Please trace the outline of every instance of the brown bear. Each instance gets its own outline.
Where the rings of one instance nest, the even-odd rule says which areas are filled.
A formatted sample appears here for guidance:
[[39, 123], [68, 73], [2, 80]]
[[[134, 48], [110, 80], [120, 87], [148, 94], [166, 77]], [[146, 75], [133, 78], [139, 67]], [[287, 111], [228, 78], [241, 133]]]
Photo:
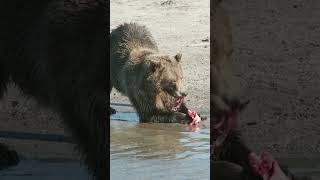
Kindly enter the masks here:
[[[107, 100], [108, 82], [106, 74], [107, 70], [108, 46], [107, 38], [108, 26], [107, 6], [100, 0], [52, 0], [48, 1], [38, 0], [29, 1], [9, 0], [3, 0], [0, 6], [0, 17], [2, 25], [0, 32], [0, 99], [7, 89], [7, 85], [11, 82], [18, 86], [25, 95], [34, 98], [38, 102], [50, 108], [59, 113], [71, 132], [74, 140], [88, 168], [95, 179], [103, 180], [108, 179], [107, 140], [108, 135], [107, 126]], [[17, 162], [17, 157], [7, 149], [4, 145], [0, 145], [0, 162], [5, 163], [11, 159], [13, 163], [6, 165], [8, 166]]]
[[185, 94], [182, 89], [183, 87], [182, 83], [181, 54], [179, 53], [174, 56], [171, 56], [159, 53], [157, 45], [151, 34], [146, 27], [135, 23], [124, 23], [112, 31], [110, 35], [110, 93], [113, 86], [123, 94], [129, 97], [139, 116], [141, 122], [175, 123], [179, 123], [183, 122], [188, 123], [191, 119], [188, 115], [188, 110], [183, 102], [177, 103]]

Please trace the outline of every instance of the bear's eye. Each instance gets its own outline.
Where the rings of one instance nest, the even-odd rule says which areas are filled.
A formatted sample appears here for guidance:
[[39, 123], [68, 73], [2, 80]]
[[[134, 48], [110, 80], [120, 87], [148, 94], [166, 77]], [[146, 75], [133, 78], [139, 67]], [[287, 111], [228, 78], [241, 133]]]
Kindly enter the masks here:
[[170, 89], [171, 90], [175, 90], [176, 88], [176, 82], [174, 81], [170, 81], [168, 85]]
[[163, 85], [163, 88], [164, 90], [169, 92], [177, 90], [176, 89], [176, 81], [164, 81], [162, 85]]

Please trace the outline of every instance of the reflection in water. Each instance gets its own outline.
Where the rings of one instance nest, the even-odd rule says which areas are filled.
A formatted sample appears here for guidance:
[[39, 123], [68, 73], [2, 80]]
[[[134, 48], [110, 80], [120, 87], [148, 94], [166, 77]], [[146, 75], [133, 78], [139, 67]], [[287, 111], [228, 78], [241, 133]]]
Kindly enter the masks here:
[[[166, 124], [138, 123], [138, 117], [133, 113], [119, 113], [111, 117], [111, 133], [110, 156], [111, 160], [110, 165], [111, 179], [126, 179], [128, 176], [131, 179], [209, 179], [209, 151], [209, 120], [205, 121], [206, 127], [197, 132], [190, 132], [186, 125], [176, 124]], [[121, 119], [121, 121], [113, 119]]]

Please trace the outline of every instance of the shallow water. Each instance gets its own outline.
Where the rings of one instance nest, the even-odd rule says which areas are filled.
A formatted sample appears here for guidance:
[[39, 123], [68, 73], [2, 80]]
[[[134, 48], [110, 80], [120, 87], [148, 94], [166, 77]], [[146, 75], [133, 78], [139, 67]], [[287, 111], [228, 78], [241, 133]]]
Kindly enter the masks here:
[[200, 179], [209, 179], [210, 175], [209, 152], [210, 152], [209, 141], [209, 120], [205, 121], [203, 128], [196, 132], [192, 132], [186, 125], [176, 124], [160, 124], [138, 123], [138, 118], [135, 113], [119, 113], [111, 117], [111, 123], [110, 172], [112, 180], [121, 179], [127, 179], [129, 176], [131, 180], [140, 179]]
[[[111, 117], [110, 171], [110, 176], [112, 180], [118, 180], [127, 179], [134, 180], [165, 179], [190, 180], [194, 179], [207, 180], [210, 176], [209, 167], [209, 120], [205, 121], [205, 127], [194, 133], [184, 125], [176, 124], [154, 124], [138, 123], [138, 116], [134, 113], [118, 113]], [[30, 160], [23, 159], [19, 165], [2, 171], [0, 171], [0, 180], [54, 180], [58, 179], [63, 180], [88, 180], [89, 177], [85, 167], [80, 165], [79, 161], [74, 161], [58, 159], [46, 160]], [[320, 180], [320, 157], [316, 155], [307, 158], [294, 155], [287, 157], [279, 155], [277, 159], [284, 164], [288, 165], [294, 174], [311, 176], [313, 180]]]

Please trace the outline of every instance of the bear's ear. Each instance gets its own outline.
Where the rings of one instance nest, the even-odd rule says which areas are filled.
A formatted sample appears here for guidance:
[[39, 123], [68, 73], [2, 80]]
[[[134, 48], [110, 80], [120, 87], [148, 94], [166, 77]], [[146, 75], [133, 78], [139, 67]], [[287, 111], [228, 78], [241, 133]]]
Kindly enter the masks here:
[[174, 56], [174, 57], [177, 62], [180, 62], [182, 57], [182, 55], [183, 54], [179, 53]]

